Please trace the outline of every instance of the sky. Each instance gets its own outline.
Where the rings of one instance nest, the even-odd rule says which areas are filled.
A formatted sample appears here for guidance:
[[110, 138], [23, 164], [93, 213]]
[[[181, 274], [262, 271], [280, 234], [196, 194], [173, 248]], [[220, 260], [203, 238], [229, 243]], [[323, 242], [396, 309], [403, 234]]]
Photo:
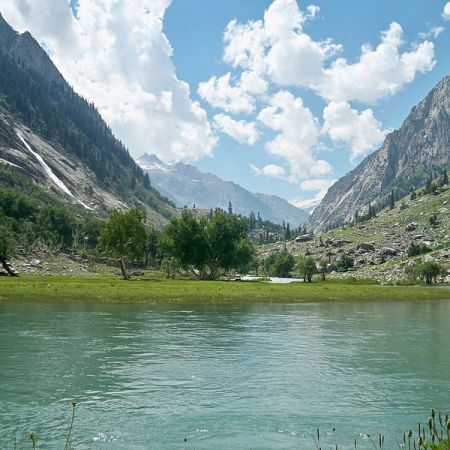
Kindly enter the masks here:
[[166, 162], [182, 160], [253, 191], [279, 195], [300, 206], [322, 197], [328, 187], [381, 145], [386, 134], [401, 125], [409, 112], [443, 76], [450, 74], [450, 3], [445, 0], [319, 0], [308, 2], [299, 0], [87, 0], [0, 0], [0, 12], [17, 31], [29, 30], [47, 51], [67, 81], [82, 95], [95, 104], [118, 138], [125, 143], [135, 158], [146, 152], [156, 154]]

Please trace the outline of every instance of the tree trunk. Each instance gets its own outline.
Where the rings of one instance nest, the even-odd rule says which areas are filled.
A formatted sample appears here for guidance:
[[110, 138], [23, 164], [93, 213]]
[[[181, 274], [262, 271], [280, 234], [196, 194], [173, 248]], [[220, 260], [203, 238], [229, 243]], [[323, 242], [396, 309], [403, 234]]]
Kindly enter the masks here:
[[2, 265], [3, 267], [7, 272], [10, 276], [17, 277], [18, 275], [17, 273], [13, 272], [9, 265], [6, 261], [7, 260], [1, 260]]
[[129, 273], [128, 275], [126, 268], [126, 264], [124, 260], [122, 259], [119, 260], [122, 275], [125, 281], [130, 279]]

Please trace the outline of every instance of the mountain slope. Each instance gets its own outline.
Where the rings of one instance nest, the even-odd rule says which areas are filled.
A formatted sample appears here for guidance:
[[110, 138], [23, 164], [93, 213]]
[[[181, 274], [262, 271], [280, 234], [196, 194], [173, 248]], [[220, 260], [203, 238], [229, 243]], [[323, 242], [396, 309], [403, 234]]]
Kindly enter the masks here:
[[190, 206], [194, 204], [199, 208], [212, 208], [219, 207], [227, 210], [230, 200], [235, 213], [249, 216], [252, 210], [255, 214], [259, 212], [264, 219], [280, 224], [284, 221], [294, 227], [298, 226], [308, 219], [308, 214], [280, 197], [263, 194], [253, 194], [235, 183], [223, 180], [212, 174], [200, 172], [195, 166], [179, 162], [169, 165], [164, 164], [154, 155], [147, 154], [136, 160], [142, 169], [149, 174], [152, 184], [164, 195], [171, 199], [176, 205], [181, 207], [185, 205]]
[[[329, 271], [335, 271], [337, 262], [344, 254], [353, 258], [355, 266], [353, 270], [345, 273], [333, 273], [334, 276], [377, 280], [385, 282], [407, 279], [406, 268], [420, 261], [433, 261], [442, 265], [447, 271], [446, 279], [450, 282], [450, 189], [443, 187], [434, 194], [426, 194], [417, 190], [417, 197], [413, 199], [409, 196], [395, 203], [393, 210], [388, 207], [381, 211], [372, 219], [338, 229], [314, 235], [310, 241], [306, 242], [289, 241], [286, 245], [286, 249], [295, 256], [309, 254], [318, 262], [323, 260], [330, 261]], [[284, 250], [284, 243], [276, 243], [258, 247], [261, 258], [267, 258], [272, 252]], [[408, 250], [412, 244], [429, 250], [421, 255], [408, 256]], [[432, 216], [435, 220], [431, 221]]]
[[14, 171], [57, 193], [69, 202], [81, 204], [102, 214], [112, 207], [125, 208], [134, 205], [140, 205], [157, 221], [162, 222], [174, 212], [174, 206], [153, 188], [121, 142], [116, 139], [93, 105], [77, 95], [64, 79], [45, 52], [29, 33], [17, 34], [0, 16], [0, 161]]
[[400, 128], [387, 136], [383, 145], [379, 150], [370, 155], [356, 168], [336, 182], [328, 191], [321, 203], [312, 214], [311, 223], [316, 228], [323, 228], [352, 220], [357, 212], [362, 215], [367, 211], [369, 204], [377, 203], [382, 206], [386, 205], [391, 190], [396, 190], [398, 198], [404, 196], [412, 189], [422, 185], [429, 179], [442, 171], [443, 166], [448, 165], [450, 160], [450, 77], [445, 77], [418, 105], [414, 107]]

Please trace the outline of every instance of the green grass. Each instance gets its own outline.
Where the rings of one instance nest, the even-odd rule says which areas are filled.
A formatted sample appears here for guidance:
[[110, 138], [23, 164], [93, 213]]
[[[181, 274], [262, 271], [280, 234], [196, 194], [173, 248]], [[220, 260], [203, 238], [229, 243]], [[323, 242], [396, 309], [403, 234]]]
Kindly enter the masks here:
[[0, 301], [57, 301], [61, 302], [80, 301], [89, 301], [111, 303], [149, 303], [160, 302], [167, 303], [176, 302], [231, 303], [245, 302], [284, 303], [332, 301], [356, 301], [417, 300], [450, 299], [450, 290], [433, 288], [422, 286], [383, 286], [368, 284], [318, 283], [309, 284], [295, 283], [288, 285], [259, 282], [240, 282], [148, 279], [126, 281], [104, 277], [89, 278], [55, 277], [40, 277], [0, 278]]

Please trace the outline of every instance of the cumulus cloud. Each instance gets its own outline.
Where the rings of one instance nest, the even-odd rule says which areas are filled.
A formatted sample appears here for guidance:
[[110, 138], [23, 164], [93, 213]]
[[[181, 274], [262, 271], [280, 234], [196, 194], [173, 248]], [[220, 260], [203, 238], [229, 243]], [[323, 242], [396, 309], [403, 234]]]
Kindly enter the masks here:
[[[442, 27], [434, 27], [421, 37], [424, 41], [407, 48], [402, 27], [396, 22], [391, 23], [387, 30], [381, 32], [379, 42], [374, 46], [364, 43], [359, 54], [353, 62], [340, 56], [345, 49], [330, 38], [321, 41], [315, 40], [307, 33], [305, 25], [320, 13], [320, 8], [312, 4], [302, 10], [296, 0], [273, 0], [261, 19], [241, 23], [235, 19], [228, 24], [224, 33], [224, 48], [223, 59], [233, 70], [222, 77], [214, 77], [199, 86], [199, 94], [213, 106], [231, 114], [236, 113], [256, 114], [257, 106], [262, 106], [257, 118], [260, 123], [278, 134], [264, 145], [268, 152], [285, 160], [290, 166], [289, 179], [293, 182], [310, 177], [322, 177], [332, 172], [331, 164], [319, 157], [318, 150], [324, 133], [336, 144], [347, 144], [351, 161], [372, 151], [383, 139], [386, 133], [371, 109], [357, 109], [351, 103], [372, 104], [394, 94], [414, 80], [418, 73], [424, 73], [432, 70], [435, 64], [433, 43], [425, 39], [438, 36], [442, 31]], [[305, 88], [327, 101], [322, 127], [300, 98], [296, 98], [287, 90], [293, 87]], [[281, 92], [272, 94], [281, 88]]]
[[323, 78], [319, 83], [315, 83], [313, 87], [320, 95], [329, 100], [340, 101], [356, 101], [369, 104], [395, 93], [405, 85], [413, 80], [418, 72], [424, 73], [429, 71], [435, 66], [434, 53], [434, 44], [428, 41], [423, 42], [416, 46], [412, 50], [401, 53], [400, 48], [403, 44], [403, 29], [398, 23], [393, 22], [387, 31], [382, 32], [381, 42], [375, 49], [366, 44], [362, 48], [361, 56], [357, 62], [350, 64], [343, 57], [334, 61], [330, 68], [324, 69]]
[[444, 9], [442, 15], [445, 20], [450, 20], [450, 2], [447, 2], [444, 7]]
[[224, 114], [218, 114], [214, 116], [214, 122], [217, 129], [221, 132], [226, 134], [237, 141], [242, 144], [254, 145], [259, 138], [259, 134], [255, 122], [248, 122], [244, 120], [237, 121], [233, 119], [229, 116]]
[[199, 83], [198, 94], [212, 106], [231, 113], [252, 113], [255, 107], [255, 98], [252, 94], [264, 93], [267, 88], [267, 83], [252, 72], [244, 72], [239, 82], [233, 85], [230, 72], [221, 77], [212, 77], [206, 82]]
[[272, 154], [282, 158], [288, 162], [290, 167], [290, 179], [293, 181], [313, 175], [324, 175], [329, 173], [333, 170], [328, 162], [316, 158], [314, 153], [318, 143], [319, 131], [318, 122], [309, 109], [305, 107], [301, 98], [295, 98], [289, 91], [280, 91], [270, 98], [269, 105], [259, 113], [258, 120], [267, 127], [279, 133], [274, 138], [266, 144], [266, 149]]
[[[283, 87], [296, 86], [308, 88], [329, 101], [356, 101], [370, 104], [395, 93], [406, 84], [412, 82], [417, 73], [429, 72], [435, 65], [433, 42], [425, 41], [403, 52], [404, 39], [402, 27], [394, 21], [386, 31], [381, 32], [381, 42], [374, 48], [367, 44], [363, 45], [359, 59], [352, 63], [343, 58], [335, 58], [344, 49], [330, 39], [315, 41], [304, 30], [304, 23], [318, 14], [319, 8], [311, 4], [304, 13], [295, 0], [274, 0], [266, 11], [262, 20], [241, 24], [234, 20], [228, 24], [224, 37], [225, 46], [224, 60], [234, 68], [252, 71]], [[435, 27], [432, 35], [438, 35], [441, 31]]]
[[134, 157], [145, 152], [155, 153], [164, 160], [195, 159], [212, 153], [216, 141], [205, 112], [198, 102], [192, 101], [188, 84], [178, 79], [172, 60], [172, 48], [163, 31], [163, 18], [171, 0], [79, 0], [76, 18], [66, 0], [0, 0], [0, 9], [11, 25], [20, 31], [29, 30], [48, 52], [67, 81], [82, 95], [94, 103], [115, 133], [128, 146]]
[[387, 131], [382, 129], [382, 124], [375, 118], [372, 109], [367, 109], [360, 112], [354, 109], [346, 102], [337, 102], [331, 101], [325, 108], [323, 113], [324, 121], [322, 131], [327, 134], [335, 142], [342, 142], [346, 144], [350, 147], [350, 153], [352, 161], [361, 156], [367, 154], [383, 141]]
[[285, 174], [285, 171], [283, 167], [274, 164], [270, 164], [260, 168], [259, 168], [254, 165], [250, 165], [250, 167], [253, 173], [258, 176], [262, 175], [270, 177], [278, 178], [282, 178]]

